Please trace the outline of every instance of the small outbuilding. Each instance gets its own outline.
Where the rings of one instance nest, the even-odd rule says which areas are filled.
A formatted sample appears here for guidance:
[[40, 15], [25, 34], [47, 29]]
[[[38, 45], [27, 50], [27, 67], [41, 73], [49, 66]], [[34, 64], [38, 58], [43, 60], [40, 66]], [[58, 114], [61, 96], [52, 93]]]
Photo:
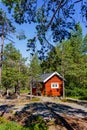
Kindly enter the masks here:
[[38, 93], [38, 88], [40, 88], [39, 91], [40, 89], [40, 94], [44, 96], [44, 95], [49, 96], [63, 96], [64, 86], [64, 79], [59, 73], [55, 72], [51, 73], [47, 73], [40, 75], [40, 77], [36, 86], [35, 83], [32, 88], [32, 94], [35, 95]]

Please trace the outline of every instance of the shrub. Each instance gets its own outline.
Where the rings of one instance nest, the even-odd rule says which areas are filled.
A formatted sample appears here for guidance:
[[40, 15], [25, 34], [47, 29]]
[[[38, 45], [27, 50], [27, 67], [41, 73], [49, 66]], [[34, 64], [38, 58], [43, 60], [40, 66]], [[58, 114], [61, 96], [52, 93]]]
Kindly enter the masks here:
[[39, 116], [35, 116], [34, 121], [32, 121], [32, 122], [28, 127], [28, 123], [26, 127], [23, 127], [19, 125], [15, 122], [11, 121], [9, 121], [1, 117], [0, 118], [0, 130], [48, 130], [48, 128], [44, 120]]
[[0, 130], [31, 130], [28, 128], [24, 128], [16, 123], [11, 121], [9, 121], [5, 119], [2, 117], [0, 117]]
[[29, 128], [31, 129], [29, 130], [48, 130], [48, 128], [45, 121], [44, 121], [42, 117], [38, 116], [36, 116], [35, 115], [34, 120], [31, 124]]
[[79, 88], [75, 88], [77, 87], [73, 88], [73, 90], [69, 89], [66, 89], [65, 92], [67, 97], [75, 97], [81, 99], [87, 99], [87, 89], [83, 88], [84, 89]]

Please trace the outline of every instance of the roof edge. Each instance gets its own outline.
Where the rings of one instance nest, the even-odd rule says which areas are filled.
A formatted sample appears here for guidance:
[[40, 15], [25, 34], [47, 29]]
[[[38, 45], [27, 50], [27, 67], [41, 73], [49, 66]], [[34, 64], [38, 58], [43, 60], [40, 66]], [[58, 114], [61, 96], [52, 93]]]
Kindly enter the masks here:
[[52, 76], [56, 75], [60, 77], [60, 78], [64, 80], [62, 76], [57, 72], [53, 72], [52, 74], [43, 81], [44, 83], [49, 80]]

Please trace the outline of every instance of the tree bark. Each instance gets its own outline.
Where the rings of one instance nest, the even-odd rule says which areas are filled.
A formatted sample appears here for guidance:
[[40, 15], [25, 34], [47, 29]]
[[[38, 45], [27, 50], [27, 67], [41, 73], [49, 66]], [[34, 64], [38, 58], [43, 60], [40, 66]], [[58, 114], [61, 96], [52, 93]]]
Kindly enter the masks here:
[[64, 82], [65, 72], [64, 59], [64, 46], [62, 44], [62, 60], [61, 67], [63, 79], [63, 99], [65, 99], [65, 87]]
[[0, 57], [0, 86], [2, 83], [1, 79], [2, 81], [2, 66], [3, 58], [3, 54], [4, 42], [4, 25], [2, 29], [1, 44]]

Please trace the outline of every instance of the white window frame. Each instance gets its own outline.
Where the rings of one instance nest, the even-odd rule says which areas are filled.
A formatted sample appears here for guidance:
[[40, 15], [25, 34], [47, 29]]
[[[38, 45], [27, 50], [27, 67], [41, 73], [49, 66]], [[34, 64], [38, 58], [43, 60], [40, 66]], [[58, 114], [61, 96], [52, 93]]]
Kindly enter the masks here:
[[59, 83], [58, 82], [55, 82], [51, 83], [51, 88], [59, 88]]

